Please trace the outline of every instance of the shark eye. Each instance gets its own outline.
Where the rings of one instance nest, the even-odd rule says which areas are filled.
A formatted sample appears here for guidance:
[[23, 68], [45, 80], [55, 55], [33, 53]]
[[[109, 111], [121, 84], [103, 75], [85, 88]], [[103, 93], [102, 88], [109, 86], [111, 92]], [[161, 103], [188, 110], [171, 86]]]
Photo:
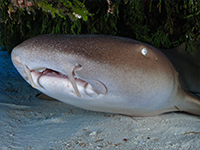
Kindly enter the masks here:
[[145, 56], [147, 53], [147, 49], [145, 48], [144, 47], [141, 51], [141, 53]]

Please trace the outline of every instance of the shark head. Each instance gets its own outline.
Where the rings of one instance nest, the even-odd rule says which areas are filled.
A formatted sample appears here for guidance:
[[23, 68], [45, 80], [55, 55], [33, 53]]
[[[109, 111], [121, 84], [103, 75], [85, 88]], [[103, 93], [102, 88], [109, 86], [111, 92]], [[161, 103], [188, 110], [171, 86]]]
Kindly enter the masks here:
[[159, 51], [155, 48], [149, 45], [130, 39], [110, 36], [92, 35], [50, 35], [52, 34], [34, 37], [25, 41], [13, 49], [11, 56], [13, 64], [24, 79], [33, 87], [47, 95], [66, 103], [86, 109], [90, 110], [124, 114], [138, 116], [145, 116], [158, 114], [170, 111], [175, 111], [174, 105], [179, 106], [180, 102], [176, 100], [179, 87], [179, 83], [177, 79], [178, 74], [177, 73], [168, 59]]

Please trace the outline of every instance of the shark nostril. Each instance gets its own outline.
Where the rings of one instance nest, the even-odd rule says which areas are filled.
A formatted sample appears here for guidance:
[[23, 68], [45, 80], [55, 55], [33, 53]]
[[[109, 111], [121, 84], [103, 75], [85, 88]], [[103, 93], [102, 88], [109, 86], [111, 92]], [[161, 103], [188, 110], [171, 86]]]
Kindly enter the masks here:
[[77, 64], [74, 69], [74, 71], [80, 71], [82, 69], [82, 65], [81, 64]]
[[79, 65], [73, 66], [69, 65], [66, 67], [66, 71], [68, 72], [66, 72], [71, 83], [78, 97], [81, 97], [81, 95], [75, 81], [75, 78], [73, 78], [77, 75], [75, 75], [75, 71], [81, 67]]
[[82, 70], [82, 65], [80, 64], [76, 64], [74, 68], [72, 73], [74, 77], [75, 76], [76, 76], [75, 72], [78, 71]]

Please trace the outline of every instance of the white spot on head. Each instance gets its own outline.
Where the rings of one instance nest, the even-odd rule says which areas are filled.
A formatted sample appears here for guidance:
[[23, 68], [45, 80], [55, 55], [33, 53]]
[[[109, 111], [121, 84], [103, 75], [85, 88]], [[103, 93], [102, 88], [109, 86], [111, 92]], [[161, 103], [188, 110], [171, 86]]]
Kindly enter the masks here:
[[142, 54], [145, 55], [147, 54], [147, 49], [145, 48], [144, 47], [141, 51]]

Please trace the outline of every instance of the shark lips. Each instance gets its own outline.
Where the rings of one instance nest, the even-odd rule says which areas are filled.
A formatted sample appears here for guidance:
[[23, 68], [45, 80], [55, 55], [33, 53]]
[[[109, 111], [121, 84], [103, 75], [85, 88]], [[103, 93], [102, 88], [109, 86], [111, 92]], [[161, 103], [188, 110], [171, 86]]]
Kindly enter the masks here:
[[[82, 79], [78, 78], [72, 71], [73, 80], [71, 81], [68, 76], [61, 73], [57, 71], [47, 68], [46, 68], [41, 71], [31, 70], [26, 66], [24, 67], [26, 67], [25, 71], [27, 75], [27, 80], [31, 85], [33, 87], [41, 91], [46, 90], [49, 86], [50, 85], [55, 85], [55, 91], [57, 87], [61, 87], [66, 89], [69, 94], [70, 95], [74, 97], [74, 96], [83, 97], [95, 97], [99, 95], [100, 93], [94, 90], [92, 86], [87, 82]], [[77, 91], [74, 87], [74, 84], [77, 88]], [[76, 81], [73, 83], [71, 82]]]

